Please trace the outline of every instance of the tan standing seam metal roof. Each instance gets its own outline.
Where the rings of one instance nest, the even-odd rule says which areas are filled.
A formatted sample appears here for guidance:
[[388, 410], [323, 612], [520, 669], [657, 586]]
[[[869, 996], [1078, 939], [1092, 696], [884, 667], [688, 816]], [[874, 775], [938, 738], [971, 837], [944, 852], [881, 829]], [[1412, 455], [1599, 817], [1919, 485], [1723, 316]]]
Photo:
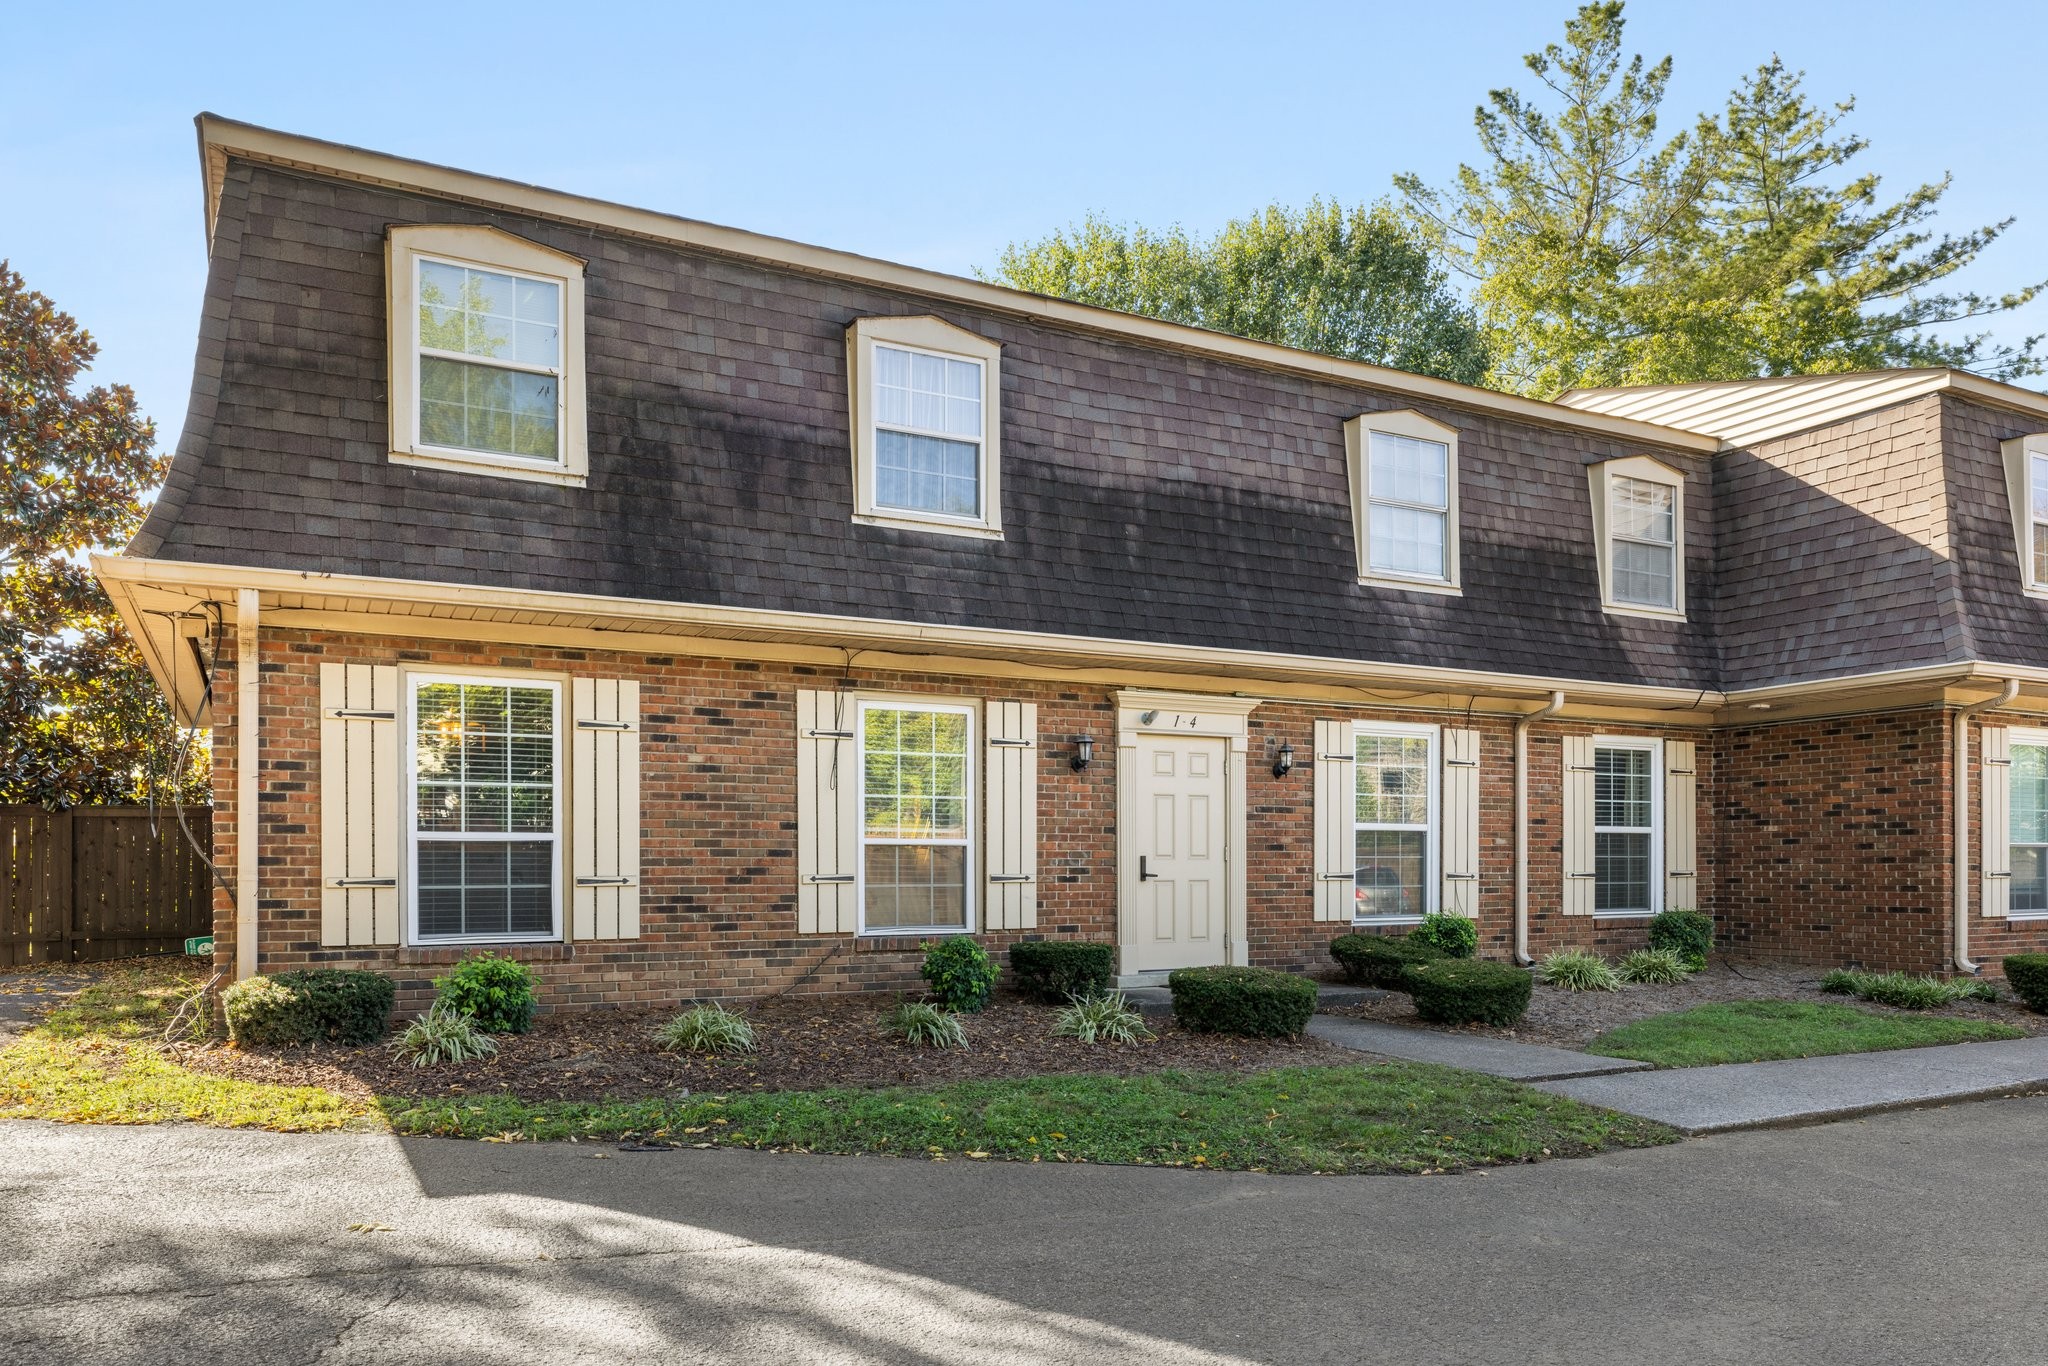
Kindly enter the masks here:
[[1948, 390], [2048, 420], [2048, 395], [1945, 368], [1925, 368], [1654, 386], [1634, 386], [1566, 391], [1556, 400], [1563, 406], [1702, 433], [1718, 438], [1725, 448], [1739, 448], [1839, 421], [1927, 394]]

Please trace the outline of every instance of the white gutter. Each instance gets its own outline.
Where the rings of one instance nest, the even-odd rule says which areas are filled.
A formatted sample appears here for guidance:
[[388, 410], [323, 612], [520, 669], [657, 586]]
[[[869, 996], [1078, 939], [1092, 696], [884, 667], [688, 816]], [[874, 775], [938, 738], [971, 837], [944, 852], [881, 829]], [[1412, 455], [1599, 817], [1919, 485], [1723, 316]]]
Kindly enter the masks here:
[[1519, 964], [1528, 967], [1533, 961], [1528, 944], [1528, 778], [1527, 738], [1529, 729], [1535, 722], [1555, 715], [1563, 709], [1565, 701], [1564, 691], [1555, 690], [1544, 707], [1517, 720], [1514, 727], [1515, 881], [1514, 924], [1514, 957]]
[[260, 626], [260, 593], [252, 587], [238, 590], [235, 634], [236, 648], [236, 771], [235, 838], [237, 871], [233, 894], [236, 917], [236, 981], [255, 975], [258, 968], [258, 881], [260, 673], [258, 642]]
[[2009, 705], [2022, 687], [2019, 678], [2009, 678], [1996, 697], [1957, 709], [1954, 718], [1952, 755], [1953, 909], [1953, 965], [1958, 971], [1975, 975], [1982, 967], [1970, 959], [1969, 794], [1969, 722], [1978, 714]]

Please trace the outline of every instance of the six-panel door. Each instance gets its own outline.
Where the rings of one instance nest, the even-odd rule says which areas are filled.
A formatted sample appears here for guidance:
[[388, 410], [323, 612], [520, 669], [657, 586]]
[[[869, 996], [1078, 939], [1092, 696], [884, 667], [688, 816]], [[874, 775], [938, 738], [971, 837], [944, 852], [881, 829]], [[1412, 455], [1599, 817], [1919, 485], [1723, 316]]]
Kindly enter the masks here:
[[1229, 903], [1226, 876], [1226, 740], [1165, 734], [1141, 736], [1136, 747], [1131, 831], [1123, 877], [1128, 957], [1124, 971], [1136, 972], [1225, 963]]

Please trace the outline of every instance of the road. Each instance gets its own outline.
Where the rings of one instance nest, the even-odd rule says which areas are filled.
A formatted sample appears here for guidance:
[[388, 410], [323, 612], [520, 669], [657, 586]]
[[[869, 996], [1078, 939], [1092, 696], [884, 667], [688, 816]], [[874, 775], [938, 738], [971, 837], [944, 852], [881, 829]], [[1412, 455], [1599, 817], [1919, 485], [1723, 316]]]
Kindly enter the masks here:
[[293, 1136], [169, 1126], [133, 1130], [0, 1122], [0, 1359], [9, 1363], [608, 1362], [1039, 1362], [1836, 1363], [2038, 1361], [2048, 1254], [2032, 1208], [2048, 1143], [2048, 1099], [1996, 1101], [1455, 1177], [1326, 1178], [694, 1151], [627, 1153], [608, 1145], [485, 1144], [356, 1134]]

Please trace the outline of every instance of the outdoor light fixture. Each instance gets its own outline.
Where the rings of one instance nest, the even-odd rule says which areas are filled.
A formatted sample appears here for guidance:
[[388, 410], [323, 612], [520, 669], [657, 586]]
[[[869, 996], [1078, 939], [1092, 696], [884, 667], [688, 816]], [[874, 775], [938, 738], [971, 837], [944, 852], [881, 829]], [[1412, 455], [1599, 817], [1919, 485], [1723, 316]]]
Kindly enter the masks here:
[[1077, 772], [1087, 769], [1092, 761], [1092, 738], [1084, 735], [1076, 738], [1076, 751], [1070, 760], [1071, 768]]
[[1291, 770], [1294, 763], [1294, 753], [1291, 743], [1283, 742], [1278, 751], [1272, 766], [1272, 773], [1275, 778], [1285, 777]]

